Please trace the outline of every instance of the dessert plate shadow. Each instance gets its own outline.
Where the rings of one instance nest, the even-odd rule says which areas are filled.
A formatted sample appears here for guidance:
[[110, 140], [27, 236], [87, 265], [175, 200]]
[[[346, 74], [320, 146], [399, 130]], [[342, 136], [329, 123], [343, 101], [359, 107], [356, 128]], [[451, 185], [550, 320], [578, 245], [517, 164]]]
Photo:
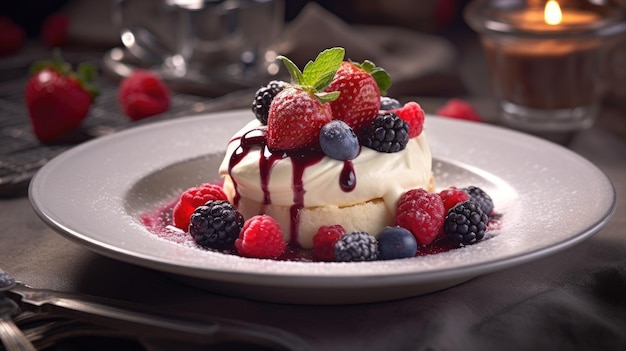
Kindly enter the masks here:
[[592, 163], [563, 147], [532, 136], [489, 125], [428, 116], [425, 127], [434, 158], [433, 165], [437, 187], [478, 185], [490, 194], [501, 217], [498, 228], [491, 231], [489, 239], [467, 247], [403, 260], [345, 263], [277, 261], [246, 258], [203, 250], [188, 242], [158, 237], [141, 223], [141, 215], [169, 204], [187, 187], [217, 180], [217, 170], [229, 137], [253, 117], [250, 112], [242, 110], [194, 116], [137, 127], [91, 141], [65, 152], [45, 165], [31, 181], [29, 195], [33, 208], [43, 221], [63, 236], [105, 256], [164, 272], [184, 283], [219, 293], [251, 299], [283, 303], [340, 304], [375, 302], [416, 296], [454, 286], [475, 277], [518, 265], [564, 250], [589, 238], [608, 222], [615, 209], [616, 199], [614, 188], [608, 178]]

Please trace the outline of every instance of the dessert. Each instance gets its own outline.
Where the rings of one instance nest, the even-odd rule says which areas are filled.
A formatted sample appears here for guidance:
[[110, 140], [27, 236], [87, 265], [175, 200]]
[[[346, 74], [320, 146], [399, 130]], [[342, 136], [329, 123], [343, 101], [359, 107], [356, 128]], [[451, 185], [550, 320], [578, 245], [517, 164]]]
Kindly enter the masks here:
[[[285, 131], [289, 132], [311, 127], [305, 134], [306, 138], [301, 144], [308, 145], [319, 140], [322, 128], [335, 122], [345, 121], [336, 127], [349, 125], [359, 134], [371, 124], [382, 129], [378, 124], [392, 123], [393, 117], [401, 127], [407, 124], [391, 113], [379, 114], [380, 100], [379, 88], [370, 74], [349, 63], [349, 68], [342, 78], [335, 77], [328, 89], [341, 89], [341, 79], [363, 80], [359, 77], [354, 79], [352, 71], [358, 70], [360, 76], [366, 75], [369, 80], [356, 94], [357, 98], [352, 98], [352, 92], [342, 92], [337, 100], [324, 104], [306, 101], [306, 107], [327, 109], [328, 117], [319, 117], [320, 122], [309, 123], [305, 126], [292, 127], [287, 120], [276, 126], [272, 124], [278, 113], [286, 111], [287, 118], [293, 118], [298, 112], [293, 112], [296, 99], [300, 99], [298, 95], [310, 95], [303, 90], [284, 88], [276, 96], [271, 103], [267, 125], [263, 125], [264, 118], [253, 120], [232, 137], [227, 148], [225, 157], [219, 169], [220, 176], [224, 177], [224, 189], [229, 199], [247, 219], [259, 213], [270, 215], [279, 223], [287, 242], [306, 248], [313, 248], [313, 237], [321, 226], [339, 224], [348, 232], [362, 231], [369, 233], [379, 233], [384, 227], [393, 225], [396, 205], [399, 198], [407, 190], [420, 187], [433, 190], [431, 165], [432, 159], [425, 132], [406, 140], [401, 150], [382, 152], [372, 148], [376, 141], [371, 138], [362, 138], [363, 142], [370, 147], [356, 145], [356, 153], [344, 159], [332, 154], [332, 150], [345, 150], [350, 148], [332, 148], [324, 152], [325, 142], [319, 147], [291, 147], [286, 137], [275, 136]], [[271, 138], [279, 139], [275, 146], [271, 146]], [[349, 99], [358, 102], [353, 105], [346, 103]], [[274, 89], [278, 84], [272, 82], [270, 89]], [[351, 114], [352, 105], [357, 112]], [[297, 94], [294, 99], [288, 94]]]
[[482, 189], [473, 186], [462, 188], [450, 187], [435, 193], [431, 154], [424, 128], [424, 112], [416, 102], [401, 103], [384, 95], [390, 84], [389, 75], [369, 61], [359, 64], [343, 60], [343, 48], [332, 48], [323, 52], [301, 71], [288, 58], [280, 57], [292, 75], [292, 83], [273, 81], [258, 90], [253, 101], [251, 121], [231, 137], [218, 172], [223, 179], [221, 184], [203, 184], [185, 191], [169, 209], [174, 225], [202, 248], [247, 257], [286, 260], [325, 261], [363, 261], [397, 259], [444, 251], [478, 242], [484, 238], [495, 213], [492, 199]]

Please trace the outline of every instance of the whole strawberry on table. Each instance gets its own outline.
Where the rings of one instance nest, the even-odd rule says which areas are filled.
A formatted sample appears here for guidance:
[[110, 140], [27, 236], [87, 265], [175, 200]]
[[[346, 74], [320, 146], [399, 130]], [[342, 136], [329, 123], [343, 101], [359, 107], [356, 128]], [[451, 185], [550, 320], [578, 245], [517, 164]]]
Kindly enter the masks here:
[[68, 132], [78, 127], [87, 116], [90, 108], [98, 92], [94, 84], [96, 76], [96, 69], [94, 65], [87, 63], [81, 63], [75, 71], [70, 64], [64, 61], [59, 52], [55, 52], [52, 60], [38, 62], [32, 65], [30, 71], [31, 75], [26, 85], [25, 92], [25, 101], [34, 134], [42, 143], [50, 143], [56, 141]]

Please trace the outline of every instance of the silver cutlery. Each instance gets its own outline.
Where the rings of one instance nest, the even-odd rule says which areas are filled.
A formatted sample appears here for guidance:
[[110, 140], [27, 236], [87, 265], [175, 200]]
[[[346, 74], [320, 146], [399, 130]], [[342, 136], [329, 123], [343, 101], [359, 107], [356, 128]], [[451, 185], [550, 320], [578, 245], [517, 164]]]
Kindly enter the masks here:
[[[244, 343], [253, 346], [260, 346], [275, 350], [310, 350], [309, 345], [299, 337], [283, 330], [252, 323], [214, 317], [196, 317], [188, 315], [181, 315], [149, 307], [96, 297], [32, 288], [15, 281], [13, 285], [4, 292], [5, 298], [17, 304], [21, 310], [28, 313], [39, 314], [60, 319], [77, 320], [84, 323], [124, 332], [124, 334], [148, 340], [165, 340], [206, 345], [230, 342]], [[0, 269], [0, 281], [3, 275], [10, 276]], [[7, 323], [15, 324], [9, 317]]]
[[13, 317], [19, 311], [19, 307], [15, 302], [4, 295], [5, 292], [14, 287], [16, 283], [14, 279], [0, 268], [0, 340], [7, 351], [36, 351], [36, 349], [21, 330], [17, 327], [13, 321]]

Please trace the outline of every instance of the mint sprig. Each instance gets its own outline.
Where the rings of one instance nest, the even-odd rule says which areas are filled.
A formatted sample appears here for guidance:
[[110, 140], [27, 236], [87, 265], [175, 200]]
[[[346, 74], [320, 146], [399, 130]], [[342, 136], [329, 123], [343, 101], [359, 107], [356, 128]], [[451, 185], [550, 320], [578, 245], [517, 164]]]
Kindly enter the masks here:
[[370, 73], [376, 82], [380, 91], [381, 95], [386, 95], [387, 91], [390, 87], [392, 83], [391, 77], [387, 71], [380, 67], [377, 67], [372, 61], [366, 60], [362, 63], [358, 63], [352, 62], [357, 66], [369, 73]]
[[300, 86], [303, 90], [307, 91], [315, 96], [322, 102], [328, 102], [336, 100], [339, 96], [340, 92], [322, 92], [332, 81], [344, 58], [345, 50], [340, 47], [334, 47], [320, 52], [314, 61], [309, 61], [301, 71], [294, 62], [282, 55], [277, 57], [284, 63], [291, 77], [292, 84]]

